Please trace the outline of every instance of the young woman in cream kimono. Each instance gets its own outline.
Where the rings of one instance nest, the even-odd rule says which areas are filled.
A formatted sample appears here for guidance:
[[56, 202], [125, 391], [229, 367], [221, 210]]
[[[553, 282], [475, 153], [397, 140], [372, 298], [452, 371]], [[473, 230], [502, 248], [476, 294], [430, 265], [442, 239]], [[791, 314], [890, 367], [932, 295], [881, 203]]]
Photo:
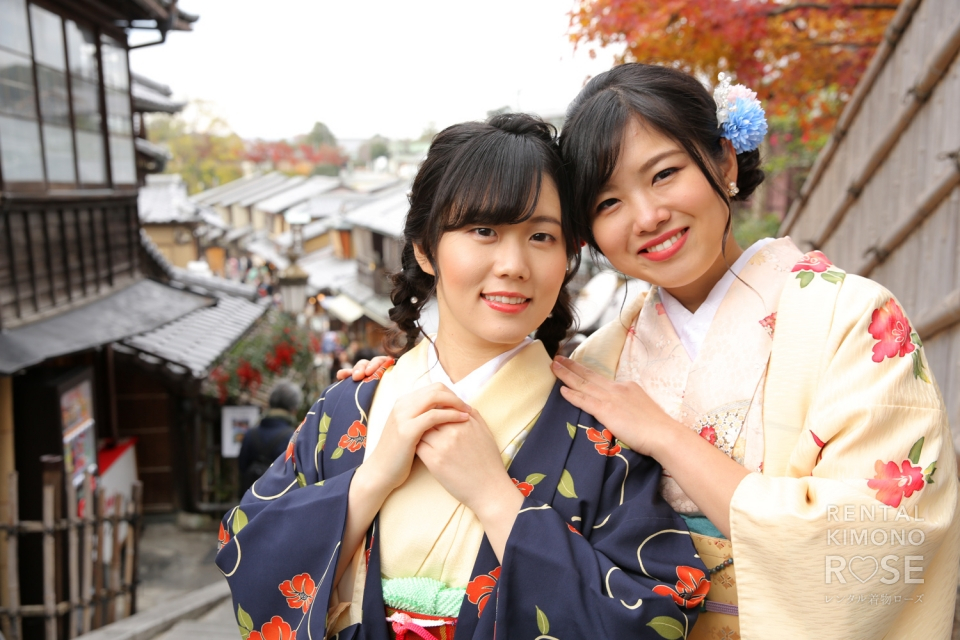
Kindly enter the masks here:
[[553, 371], [565, 383], [564, 398], [600, 419], [621, 441], [663, 464], [662, 496], [688, 521], [702, 559], [714, 572], [702, 617], [690, 638], [732, 639], [815, 638], [819, 640], [949, 638], [953, 619], [958, 567], [957, 472], [944, 406], [917, 337], [898, 302], [880, 284], [841, 271], [817, 250], [804, 255], [789, 238], [759, 241], [744, 251], [730, 235], [731, 202], [746, 199], [763, 179], [757, 147], [767, 128], [754, 93], [723, 80], [714, 100], [694, 77], [663, 67], [627, 63], [592, 79], [570, 106], [561, 141], [575, 206], [588, 242], [624, 274], [652, 283], [652, 290], [622, 310], [621, 318], [593, 334], [570, 359], [556, 358]]
[[[238, 625], [244, 640], [436, 638], [554, 638], [676, 638], [689, 632], [709, 583], [682, 519], [659, 496], [660, 466], [650, 458], [622, 448], [594, 418], [564, 400], [549, 365], [573, 318], [566, 284], [575, 271], [579, 245], [556, 185], [561, 183], [562, 167], [552, 127], [530, 116], [512, 115], [450, 127], [437, 135], [412, 187], [400, 273], [395, 276], [391, 317], [398, 324], [403, 355], [360, 381], [342, 381], [323, 392], [283, 454], [223, 520], [217, 562], [231, 586]], [[438, 334], [415, 345], [422, 306], [435, 294], [439, 313]]]

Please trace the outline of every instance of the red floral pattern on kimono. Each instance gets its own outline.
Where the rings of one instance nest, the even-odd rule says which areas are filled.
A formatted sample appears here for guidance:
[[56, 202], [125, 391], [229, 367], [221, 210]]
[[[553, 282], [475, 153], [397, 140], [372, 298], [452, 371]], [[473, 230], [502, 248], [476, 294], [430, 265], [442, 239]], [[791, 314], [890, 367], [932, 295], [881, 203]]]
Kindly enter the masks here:
[[535, 486], [527, 482], [521, 482], [514, 478], [511, 479], [520, 492], [525, 496], [523, 497], [528, 497], [532, 492]]
[[278, 616], [273, 616], [269, 622], [264, 623], [260, 631], [253, 630], [248, 637], [248, 640], [296, 640], [296, 633], [288, 623]]
[[678, 580], [675, 590], [665, 585], [657, 585], [652, 588], [654, 592], [663, 595], [672, 597], [676, 604], [689, 608], [694, 608], [702, 602], [710, 588], [710, 583], [703, 571], [693, 567], [679, 566], [677, 570]]
[[913, 352], [917, 348], [911, 339], [911, 325], [898, 304], [891, 298], [887, 303], [874, 311], [868, 330], [872, 337], [879, 341], [873, 348], [873, 362], [881, 363], [885, 358], [902, 357]]
[[281, 583], [278, 587], [282, 594], [286, 597], [288, 606], [295, 609], [302, 609], [303, 613], [307, 612], [313, 600], [316, 589], [316, 585], [308, 573], [303, 573]]
[[884, 463], [879, 460], [875, 463], [876, 477], [868, 482], [868, 487], [878, 490], [877, 495], [878, 500], [891, 507], [898, 508], [904, 497], [910, 498], [914, 492], [921, 490], [924, 486], [924, 475], [921, 466], [913, 466], [909, 460], [904, 460], [900, 468], [895, 462], [891, 461]]
[[218, 551], [228, 544], [230, 540], [230, 536], [228, 532], [225, 528], [222, 522], [220, 524], [218, 540]]
[[705, 426], [700, 430], [699, 435], [710, 443], [711, 445], [715, 445], [717, 441], [717, 437], [716, 430], [713, 426]]
[[487, 574], [479, 575], [468, 583], [466, 590], [466, 595], [470, 602], [478, 606], [478, 618], [482, 615], [488, 599], [496, 586], [499, 579], [502, 567], [498, 567]]
[[621, 446], [615, 443], [613, 434], [607, 429], [603, 429], [602, 432], [590, 427], [587, 431], [587, 436], [590, 441], [595, 443], [595, 447], [598, 453], [608, 456], [615, 456], [621, 452]]
[[361, 421], [354, 421], [352, 425], [349, 427], [348, 432], [341, 437], [338, 444], [340, 448], [349, 450], [351, 452], [355, 452], [364, 447], [366, 443], [367, 427]]
[[821, 252], [816, 250], [807, 253], [800, 261], [795, 264], [791, 272], [810, 271], [817, 273], [822, 273], [834, 264]]
[[380, 367], [371, 375], [364, 378], [362, 382], [369, 382], [376, 381], [380, 380], [386, 371], [395, 364], [395, 360], [392, 358], [388, 358], [381, 367]]

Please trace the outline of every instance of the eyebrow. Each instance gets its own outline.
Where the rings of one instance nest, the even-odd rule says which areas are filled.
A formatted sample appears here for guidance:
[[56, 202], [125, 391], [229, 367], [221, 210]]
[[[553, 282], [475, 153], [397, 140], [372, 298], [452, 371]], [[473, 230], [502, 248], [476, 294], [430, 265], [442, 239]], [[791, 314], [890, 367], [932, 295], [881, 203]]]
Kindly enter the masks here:
[[662, 152], [648, 159], [639, 169], [638, 173], [644, 173], [654, 166], [662, 160], [670, 156], [684, 153], [681, 149], [677, 149], [673, 149]]
[[562, 226], [560, 221], [553, 217], [544, 215], [540, 215], [538, 216], [534, 216], [524, 221], [530, 223], [552, 223], [558, 226]]

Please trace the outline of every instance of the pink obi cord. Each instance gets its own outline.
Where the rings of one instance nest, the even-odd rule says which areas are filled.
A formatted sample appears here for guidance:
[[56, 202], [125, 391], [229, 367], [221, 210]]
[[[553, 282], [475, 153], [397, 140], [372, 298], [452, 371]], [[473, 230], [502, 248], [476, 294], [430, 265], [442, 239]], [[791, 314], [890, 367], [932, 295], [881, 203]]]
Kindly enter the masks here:
[[386, 620], [392, 623], [392, 628], [398, 640], [405, 640], [408, 631], [425, 640], [436, 640], [436, 637], [429, 633], [424, 626], [430, 627], [437, 626], [444, 626], [447, 622], [440, 620], [415, 620], [410, 616], [401, 612], [396, 612]]

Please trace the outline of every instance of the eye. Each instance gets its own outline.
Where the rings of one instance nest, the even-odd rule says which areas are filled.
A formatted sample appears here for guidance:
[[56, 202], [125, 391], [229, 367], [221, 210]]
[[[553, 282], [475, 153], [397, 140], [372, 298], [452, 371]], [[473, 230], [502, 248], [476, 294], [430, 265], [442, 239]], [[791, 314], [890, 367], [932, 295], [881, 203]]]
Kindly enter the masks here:
[[539, 233], [533, 234], [534, 235], [530, 238], [536, 242], [551, 242], [557, 240], [554, 236], [548, 233], [544, 232]]
[[670, 177], [675, 174], [679, 169], [674, 167], [660, 171], [656, 174], [653, 179], [653, 184]]
[[496, 232], [491, 228], [483, 228], [481, 227], [472, 229], [472, 232], [481, 237], [488, 238], [492, 238], [496, 236]]
[[615, 205], [620, 201], [614, 198], [610, 198], [601, 202], [597, 205], [596, 212], [600, 213], [607, 209]]

